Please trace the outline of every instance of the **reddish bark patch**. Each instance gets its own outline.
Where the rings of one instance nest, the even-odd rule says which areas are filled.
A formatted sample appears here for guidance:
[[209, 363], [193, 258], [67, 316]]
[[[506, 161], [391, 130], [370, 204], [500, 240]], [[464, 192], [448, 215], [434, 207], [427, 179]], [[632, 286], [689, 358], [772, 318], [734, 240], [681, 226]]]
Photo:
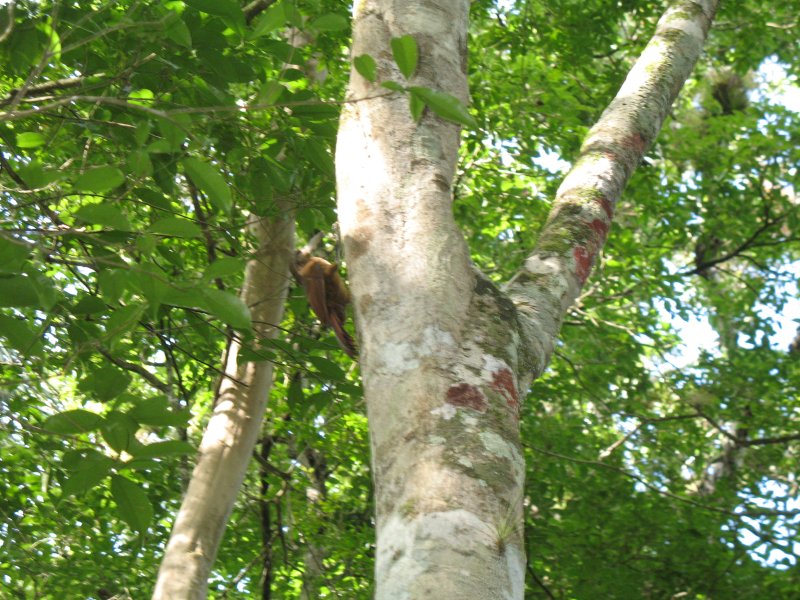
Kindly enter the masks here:
[[628, 137], [622, 142], [625, 146], [634, 150], [639, 153], [643, 153], [647, 146], [646, 140], [642, 135], [638, 134], [634, 134]]
[[477, 387], [465, 383], [461, 383], [450, 387], [447, 392], [447, 401], [454, 406], [469, 408], [481, 412], [485, 412], [488, 407], [487, 401], [484, 395]]
[[515, 386], [512, 372], [508, 369], [502, 369], [493, 373], [493, 380], [490, 386], [495, 390], [502, 394], [506, 400], [507, 406], [513, 411], [515, 416], [519, 417], [519, 397]]
[[573, 249], [573, 256], [576, 262], [576, 274], [582, 286], [588, 277], [591, 271], [594, 255], [585, 247], [579, 246]]
[[597, 201], [601, 206], [608, 217], [609, 221], [613, 218], [613, 210], [610, 201], [604, 197], [597, 197]]
[[607, 234], [609, 229], [609, 225], [604, 221], [600, 219], [596, 219], [587, 225], [599, 235], [601, 240], [604, 240]]

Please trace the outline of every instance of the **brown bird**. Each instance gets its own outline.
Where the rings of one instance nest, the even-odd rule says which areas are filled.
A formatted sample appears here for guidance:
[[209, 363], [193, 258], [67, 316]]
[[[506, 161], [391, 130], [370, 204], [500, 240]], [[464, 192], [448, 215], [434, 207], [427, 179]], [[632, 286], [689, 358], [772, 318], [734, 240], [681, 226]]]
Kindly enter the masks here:
[[341, 346], [352, 359], [358, 354], [354, 340], [344, 328], [344, 324], [346, 317], [346, 307], [350, 302], [351, 298], [350, 293], [338, 272], [338, 266], [322, 258], [311, 256], [307, 258], [299, 254], [296, 269], [297, 276], [305, 290], [308, 302], [322, 324], [332, 328]]

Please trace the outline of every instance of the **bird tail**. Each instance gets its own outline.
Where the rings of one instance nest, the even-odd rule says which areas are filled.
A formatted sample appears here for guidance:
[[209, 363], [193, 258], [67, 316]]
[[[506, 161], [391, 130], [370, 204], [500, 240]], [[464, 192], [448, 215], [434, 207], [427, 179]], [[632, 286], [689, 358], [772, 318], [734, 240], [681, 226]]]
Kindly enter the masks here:
[[354, 340], [350, 334], [345, 330], [342, 322], [337, 319], [333, 319], [331, 324], [338, 341], [343, 349], [350, 357], [355, 359], [358, 354], [357, 348]]

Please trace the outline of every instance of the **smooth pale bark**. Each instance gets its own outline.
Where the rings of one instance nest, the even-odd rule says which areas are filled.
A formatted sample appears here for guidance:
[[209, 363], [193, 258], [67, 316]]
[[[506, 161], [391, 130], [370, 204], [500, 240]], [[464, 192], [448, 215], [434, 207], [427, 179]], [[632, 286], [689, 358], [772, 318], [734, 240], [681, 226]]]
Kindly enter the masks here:
[[[340, 221], [360, 341], [360, 360], [370, 425], [377, 520], [376, 599], [479, 598], [523, 598], [525, 562], [522, 534], [523, 459], [519, 442], [519, 397], [548, 364], [565, 309], [575, 300], [604, 242], [621, 190], [660, 128], [670, 106], [696, 61], [718, 2], [681, 2], [662, 18], [655, 35], [615, 99], [588, 136], [578, 161], [563, 183], [536, 249], [503, 294], [471, 266], [465, 242], [453, 219], [451, 204], [459, 129], [426, 110], [419, 122], [412, 121], [406, 95], [389, 92], [352, 72], [337, 145], [337, 177]], [[466, 63], [467, 0], [433, 1], [362, 0], [355, 5], [353, 57], [368, 53], [377, 61], [379, 81], [404, 81], [392, 59], [390, 38], [411, 34], [419, 46], [419, 65], [410, 85], [431, 87], [467, 100]]]
[[[229, 352], [214, 411], [201, 442], [199, 456], [160, 567], [153, 598], [159, 600], [196, 600], [207, 596], [207, 580], [229, 516], [243, 480], [258, 436], [272, 381], [272, 362], [237, 362], [240, 342], [234, 338]], [[276, 325], [281, 322], [289, 281], [289, 264], [294, 252], [294, 225], [291, 219], [276, 218], [272, 220], [252, 218], [250, 228], [259, 245], [247, 264], [241, 297], [250, 308], [256, 337], [262, 339], [276, 336]]]

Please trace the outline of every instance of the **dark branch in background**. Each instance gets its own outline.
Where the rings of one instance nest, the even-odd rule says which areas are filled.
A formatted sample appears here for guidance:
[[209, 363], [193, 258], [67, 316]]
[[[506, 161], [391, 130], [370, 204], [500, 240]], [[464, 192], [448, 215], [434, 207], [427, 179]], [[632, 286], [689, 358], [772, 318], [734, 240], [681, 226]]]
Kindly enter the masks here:
[[[46, 215], [59, 230], [71, 229], [47, 203], [47, 200], [35, 194], [33, 205], [38, 206], [44, 215]], [[35, 192], [13, 168], [6, 158], [0, 146], [0, 172], [5, 171], [9, 176], [22, 190], [30, 192]], [[88, 290], [92, 288], [74, 265], [69, 264], [69, 260], [64, 263], [73, 276]], [[91, 253], [88, 250], [84, 241], [79, 239], [78, 242], [87, 257], [91, 257]], [[97, 268], [91, 264], [90, 268]], [[48, 260], [52, 257], [48, 256]]]
[[98, 352], [114, 364], [121, 368], [135, 373], [139, 375], [155, 388], [166, 393], [170, 389], [168, 385], [160, 380], [154, 375], [142, 367], [141, 365], [130, 362], [115, 356], [103, 348], [97, 348]]
[[29, 189], [27, 185], [24, 181], [14, 170], [6, 159], [4, 154], [0, 148], [0, 172], [5, 171], [14, 182], [21, 187], [25, 189]]
[[[207, 218], [201, 204], [198, 189], [187, 177], [187, 181], [190, 194], [192, 201], [193, 207], [197, 216], [197, 220], [200, 226], [204, 236], [208, 260], [210, 264], [216, 261], [217, 257], [216, 246], [216, 242], [212, 235], [209, 227]], [[215, 283], [219, 290], [224, 290], [225, 288], [221, 278], [216, 278]]]
[[252, 20], [262, 12], [274, 4], [276, 0], [255, 0], [248, 4], [242, 9], [245, 16], [246, 23], [250, 24]]
[[549, 599], [555, 600], [555, 597], [540, 578], [536, 574], [530, 564], [530, 561], [527, 561], [527, 570], [529, 574], [534, 581], [542, 590]]
[[768, 515], [783, 516], [793, 516], [800, 515], [800, 510], [787, 511], [763, 509], [758, 510], [737, 512], [713, 506], [673, 493], [661, 488], [645, 479], [641, 476], [618, 467], [606, 463], [564, 455], [528, 444], [523, 444], [526, 448], [543, 455], [576, 463], [599, 468], [617, 473], [640, 483], [648, 489], [665, 497], [706, 510], [732, 517], [738, 520], [744, 517], [751, 517]]
[[643, 426], [673, 421], [692, 420], [700, 418], [701, 414], [679, 414], [667, 416], [659, 417], [635, 416], [640, 422], [636, 427], [629, 432], [621, 437], [599, 453], [598, 460], [601, 461], [606, 458], [629, 439], [639, 432]]
[[787, 434], [787, 435], [770, 438], [763, 438], [741, 441], [739, 445], [746, 446], [753, 446], [775, 444], [783, 443], [791, 441], [800, 440], [800, 434]]
[[[22, 98], [39, 93], [47, 93], [58, 90], [67, 89], [79, 86], [87, 80], [87, 76], [79, 76], [60, 79], [29, 86], [24, 88], [18, 88], [12, 89], [6, 97], [0, 102], [0, 106], [5, 106], [9, 104], [18, 96]], [[101, 73], [95, 76], [102, 76]]]
[[[185, 408], [190, 396], [182, 377], [179, 364], [175, 355], [172, 347], [168, 342], [167, 336], [172, 338], [173, 332], [172, 321], [170, 317], [167, 317], [167, 330], [161, 329], [156, 331], [157, 336], [165, 353], [168, 365], [171, 367], [171, 371], [175, 374], [175, 378], [178, 389], [184, 402], [179, 402], [181, 408]], [[185, 428], [181, 434], [186, 433]]]
[[761, 245], [756, 243], [759, 237], [769, 229], [780, 222], [782, 218], [771, 219], [767, 216], [762, 226], [760, 227], [736, 248], [718, 257], [710, 259], [706, 259], [704, 255], [706, 254], [699, 244], [696, 254], [695, 268], [678, 273], [685, 276], [692, 275], [702, 275], [708, 271], [711, 267], [730, 260], [737, 257], [750, 248], [757, 247]]
[[[50, 105], [37, 107], [31, 110], [7, 113], [7, 118], [14, 118], [45, 111], [51, 108], [67, 104], [81, 96], [70, 96], [46, 95], [51, 92], [79, 87], [93, 79], [93, 82], [82, 90], [83, 92], [108, 86], [115, 82], [122, 82], [123, 86], [135, 71], [142, 65], [157, 57], [157, 53], [151, 53], [136, 60], [125, 69], [109, 79], [103, 80], [107, 73], [102, 72], [75, 77], [64, 78], [33, 85], [27, 85], [11, 90], [6, 98], [0, 101], [0, 108], [13, 103], [18, 105], [24, 98], [28, 102], [42, 102], [56, 100]], [[75, 118], [79, 121], [90, 121], [90, 119]], [[37, 94], [45, 94], [40, 97], [31, 97]], [[119, 123], [118, 125], [126, 126], [130, 125]]]
[[715, 429], [722, 435], [727, 438], [736, 445], [740, 445], [741, 440], [731, 433], [720, 424], [713, 419], [696, 406], [694, 406], [695, 410], [697, 411], [697, 415], [701, 417], [705, 420]]

